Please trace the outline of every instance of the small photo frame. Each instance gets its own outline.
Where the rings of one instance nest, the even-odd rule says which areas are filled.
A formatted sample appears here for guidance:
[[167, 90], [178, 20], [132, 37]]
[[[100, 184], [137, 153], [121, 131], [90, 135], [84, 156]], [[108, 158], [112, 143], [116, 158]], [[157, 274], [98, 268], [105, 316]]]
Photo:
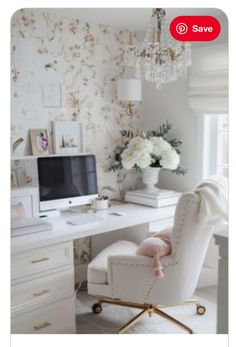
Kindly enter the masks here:
[[75, 154], [83, 152], [83, 142], [82, 125], [80, 122], [74, 121], [57, 121], [53, 123], [53, 138], [54, 150], [55, 154]]
[[43, 107], [52, 108], [61, 108], [62, 104], [62, 89], [61, 84], [52, 82], [50, 83], [44, 83], [42, 86], [42, 101]]
[[23, 188], [18, 188], [14, 190], [11, 191], [11, 215], [12, 219], [38, 217], [39, 213], [39, 201], [38, 188], [36, 187], [25, 187]]
[[43, 156], [49, 154], [49, 143], [48, 139], [47, 130], [45, 129], [30, 129], [30, 136], [32, 151], [33, 155]]
[[11, 173], [11, 188], [13, 189], [18, 187], [16, 174], [15, 171], [12, 170]]

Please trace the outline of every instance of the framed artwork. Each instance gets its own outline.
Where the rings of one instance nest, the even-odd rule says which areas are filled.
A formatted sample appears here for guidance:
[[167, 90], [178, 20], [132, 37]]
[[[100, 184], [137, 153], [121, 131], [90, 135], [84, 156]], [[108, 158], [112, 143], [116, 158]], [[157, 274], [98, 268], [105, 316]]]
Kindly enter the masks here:
[[15, 171], [12, 170], [11, 173], [11, 188], [16, 188], [18, 186], [17, 181], [17, 179]]
[[49, 153], [49, 145], [47, 131], [46, 129], [30, 129], [30, 136], [32, 151], [33, 155], [37, 155], [41, 156], [48, 155]]
[[39, 213], [39, 205], [38, 188], [36, 187], [23, 187], [25, 188], [21, 188], [13, 189], [11, 192], [11, 216], [13, 219], [18, 218], [28, 218], [37, 217]]
[[53, 136], [54, 152], [57, 154], [74, 154], [83, 152], [83, 142], [82, 125], [80, 122], [74, 121], [57, 121], [53, 123]]
[[62, 89], [61, 84], [52, 82], [50, 83], [46, 83], [42, 85], [42, 101], [43, 107], [52, 108], [60, 108], [62, 105]]

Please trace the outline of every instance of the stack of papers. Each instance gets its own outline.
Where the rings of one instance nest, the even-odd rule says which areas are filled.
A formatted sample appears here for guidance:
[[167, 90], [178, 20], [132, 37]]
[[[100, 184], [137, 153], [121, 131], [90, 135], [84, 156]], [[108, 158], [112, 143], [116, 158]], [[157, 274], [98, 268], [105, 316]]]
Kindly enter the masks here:
[[16, 237], [25, 235], [30, 234], [47, 231], [52, 229], [52, 225], [49, 223], [39, 218], [28, 218], [30, 219], [25, 219], [13, 220], [11, 224], [11, 237]]

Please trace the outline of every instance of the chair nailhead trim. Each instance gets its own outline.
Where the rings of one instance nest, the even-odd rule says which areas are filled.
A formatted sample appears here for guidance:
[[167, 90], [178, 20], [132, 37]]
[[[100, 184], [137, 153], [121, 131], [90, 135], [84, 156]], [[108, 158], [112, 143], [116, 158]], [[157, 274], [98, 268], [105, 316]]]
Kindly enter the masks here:
[[[182, 212], [180, 218], [180, 225], [177, 227], [174, 226], [173, 230], [174, 230], [176, 234], [175, 237], [175, 241], [173, 245], [172, 246], [172, 252], [171, 254], [173, 258], [173, 261], [169, 263], [162, 267], [167, 268], [170, 264], [170, 266], [174, 266], [178, 264], [179, 263], [177, 259], [176, 258], [176, 253], [177, 245], [179, 244], [182, 234], [182, 229], [187, 213], [187, 207], [189, 203], [194, 204], [192, 203], [198, 204], [198, 202], [196, 200], [192, 199], [186, 199], [182, 204]], [[147, 291], [145, 298], [145, 300], [148, 300], [148, 298], [153, 287], [158, 279], [154, 279], [151, 283]]]
[[[193, 199], [186, 199], [182, 204], [182, 213], [180, 217], [180, 225], [177, 227], [174, 226], [173, 230], [175, 231], [175, 242], [172, 247], [172, 251], [171, 255], [173, 259], [173, 260], [163, 266], [163, 268], [167, 269], [169, 265], [170, 266], [174, 266], [178, 264], [179, 262], [176, 258], [176, 249], [182, 235], [182, 229], [186, 216], [187, 205], [189, 204], [189, 203], [198, 205], [198, 201], [197, 201]], [[120, 265], [131, 266], [140, 267], [138, 266], [145, 267], [151, 267], [151, 265], [149, 264], [135, 263], [124, 262], [121, 261], [117, 262], [111, 262], [110, 264], [111, 266], [110, 277], [111, 293], [113, 298], [114, 296], [114, 282], [113, 265]], [[145, 298], [144, 300], [147, 301], [150, 294], [154, 286], [159, 279], [155, 278], [151, 281], [151, 282], [146, 293]]]

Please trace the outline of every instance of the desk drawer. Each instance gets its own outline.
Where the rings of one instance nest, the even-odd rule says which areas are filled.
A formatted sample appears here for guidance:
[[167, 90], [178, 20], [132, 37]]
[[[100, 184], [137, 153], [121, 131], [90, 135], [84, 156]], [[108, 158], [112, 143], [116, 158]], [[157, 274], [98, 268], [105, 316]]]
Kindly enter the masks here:
[[45, 276], [19, 284], [11, 286], [11, 311], [13, 315], [18, 312], [24, 312], [30, 309], [39, 307], [51, 302], [62, 299], [66, 297], [72, 296], [74, 293], [74, 271], [71, 269], [59, 272], [51, 275]]
[[17, 334], [43, 334], [66, 333], [75, 333], [75, 297], [73, 296], [60, 301], [54, 302], [54, 303], [33, 311], [30, 311], [22, 315], [19, 315], [13, 318], [11, 322], [11, 332]]
[[66, 242], [50, 246], [39, 248], [32, 250], [16, 254], [12, 256], [11, 267], [11, 274], [12, 280], [18, 279], [27, 276], [35, 274], [55, 268], [69, 265], [73, 266], [73, 242]]

